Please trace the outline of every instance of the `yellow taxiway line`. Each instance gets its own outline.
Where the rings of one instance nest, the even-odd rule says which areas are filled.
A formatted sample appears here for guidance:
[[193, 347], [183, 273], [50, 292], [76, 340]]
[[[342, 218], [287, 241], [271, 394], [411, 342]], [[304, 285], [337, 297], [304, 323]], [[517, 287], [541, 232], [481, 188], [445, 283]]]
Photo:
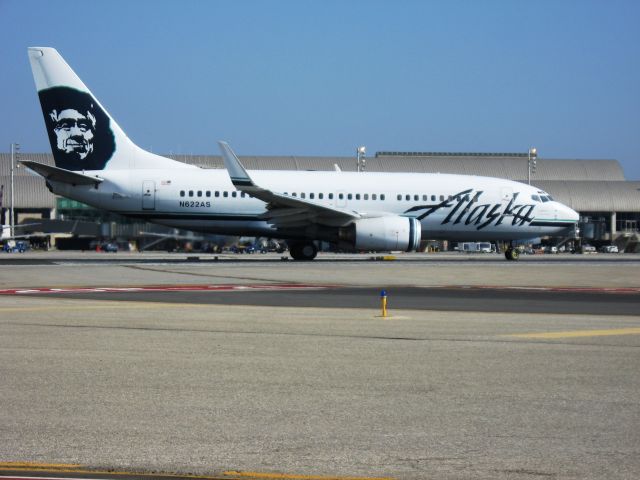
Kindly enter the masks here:
[[511, 337], [533, 339], [558, 339], [569, 338], [588, 337], [609, 336], [632, 335], [640, 335], [640, 327], [636, 328], [630, 328], [611, 329], [589, 330], [567, 331], [532, 333], [515, 334], [505, 335]]
[[175, 478], [184, 478], [204, 480], [244, 480], [248, 479], [259, 480], [397, 480], [391, 477], [366, 477], [344, 476], [324, 476], [244, 471], [226, 471], [216, 476], [170, 473], [150, 473], [130, 471], [110, 471], [92, 470], [83, 465], [75, 464], [42, 463], [34, 462], [0, 462], [0, 471], [36, 471], [40, 473], [50, 472], [55, 473], [91, 474], [119, 476], [136, 476], [142, 478], [168, 479]]
[[229, 471], [224, 471], [224, 475], [236, 477], [251, 478], [258, 480], [396, 480], [390, 477], [362, 477], [340, 476], [328, 476], [306, 475], [291, 474], [277, 473], [257, 472]]

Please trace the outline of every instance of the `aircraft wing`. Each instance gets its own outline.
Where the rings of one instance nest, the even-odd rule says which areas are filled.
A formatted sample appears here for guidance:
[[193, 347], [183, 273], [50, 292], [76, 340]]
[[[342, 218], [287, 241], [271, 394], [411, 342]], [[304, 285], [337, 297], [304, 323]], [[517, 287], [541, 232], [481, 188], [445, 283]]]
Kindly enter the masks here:
[[224, 163], [233, 184], [237, 189], [246, 193], [267, 203], [267, 211], [261, 217], [278, 228], [292, 228], [305, 226], [314, 223], [337, 226], [349, 223], [363, 217], [358, 212], [340, 209], [303, 199], [283, 195], [259, 186], [253, 181], [235, 154], [226, 142], [219, 141], [219, 145], [223, 156]]
[[94, 177], [76, 172], [49, 165], [42, 164], [31, 160], [22, 160], [19, 162], [46, 179], [74, 185], [90, 185], [100, 183], [105, 180], [99, 177]]

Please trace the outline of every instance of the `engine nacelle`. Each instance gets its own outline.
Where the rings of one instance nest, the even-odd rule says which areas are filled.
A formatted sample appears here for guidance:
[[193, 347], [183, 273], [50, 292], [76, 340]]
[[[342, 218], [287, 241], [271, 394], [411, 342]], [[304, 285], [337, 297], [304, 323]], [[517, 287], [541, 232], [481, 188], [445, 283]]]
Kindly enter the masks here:
[[359, 219], [347, 227], [341, 228], [339, 234], [340, 240], [348, 243], [357, 250], [363, 250], [384, 251], [391, 250], [414, 251], [419, 247], [421, 240], [421, 228], [420, 221], [411, 217], [389, 216]]

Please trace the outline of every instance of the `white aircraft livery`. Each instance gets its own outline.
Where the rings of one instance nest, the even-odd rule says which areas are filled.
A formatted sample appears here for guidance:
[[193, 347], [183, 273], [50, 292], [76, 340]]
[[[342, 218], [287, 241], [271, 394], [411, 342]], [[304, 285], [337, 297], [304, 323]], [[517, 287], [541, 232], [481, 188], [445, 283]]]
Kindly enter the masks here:
[[[577, 212], [553, 200], [549, 194], [535, 187], [509, 180], [476, 176], [442, 174], [321, 171], [247, 171], [226, 142], [219, 142], [226, 169], [204, 169], [150, 153], [134, 144], [54, 48], [34, 47], [27, 49], [56, 167], [26, 160], [21, 162], [45, 178], [48, 188], [54, 193], [103, 209], [127, 216], [186, 230], [229, 235], [262, 236], [286, 240], [292, 257], [297, 260], [315, 259], [318, 241], [328, 242], [343, 249], [373, 251], [416, 250], [422, 239], [446, 239], [454, 241], [504, 240], [511, 241], [547, 236], [566, 236], [571, 234], [579, 218]], [[509, 248], [505, 255], [510, 261], [518, 258], [517, 249]]]

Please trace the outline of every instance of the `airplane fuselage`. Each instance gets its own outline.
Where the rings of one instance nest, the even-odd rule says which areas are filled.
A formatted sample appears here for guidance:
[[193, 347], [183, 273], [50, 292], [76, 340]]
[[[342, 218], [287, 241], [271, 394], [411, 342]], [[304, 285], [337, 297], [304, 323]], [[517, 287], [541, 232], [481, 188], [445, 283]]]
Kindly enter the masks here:
[[[301, 171], [261, 171], [250, 172], [255, 182], [273, 192], [334, 208], [356, 212], [364, 216], [395, 215], [418, 218], [424, 239], [475, 240], [514, 240], [566, 234], [576, 223], [575, 212], [534, 187], [514, 181], [485, 177], [447, 174]], [[67, 183], [50, 182], [54, 192], [101, 209], [177, 228], [219, 234], [268, 236], [278, 238], [323, 238], [315, 231], [294, 228], [287, 232], [278, 231], [264, 218], [267, 204], [236, 189], [232, 183], [226, 170], [186, 168], [175, 169], [105, 170], [84, 173], [98, 175], [104, 180], [101, 184], [73, 186]]]

